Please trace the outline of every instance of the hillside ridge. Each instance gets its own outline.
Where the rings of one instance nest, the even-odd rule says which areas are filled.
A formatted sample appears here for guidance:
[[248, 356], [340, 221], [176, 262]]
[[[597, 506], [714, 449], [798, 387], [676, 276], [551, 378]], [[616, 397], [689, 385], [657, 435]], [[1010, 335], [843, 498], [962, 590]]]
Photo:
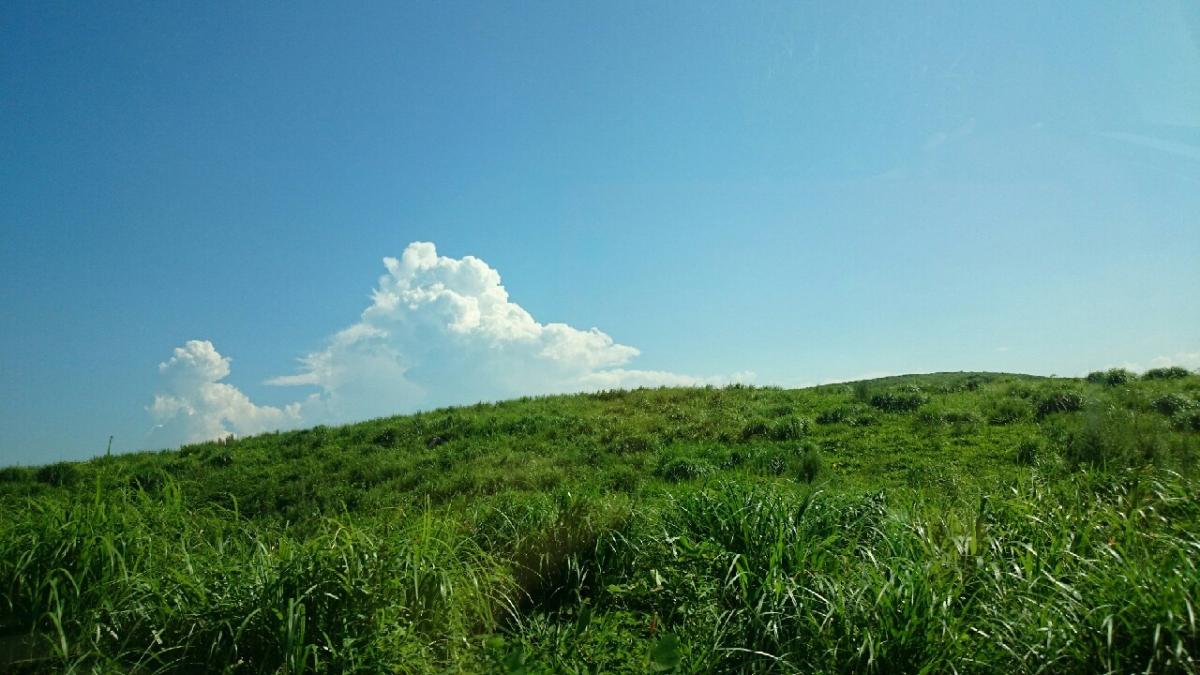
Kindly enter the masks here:
[[138, 671], [332, 672], [916, 672], [1035, 672], [1051, 661], [1063, 672], [1128, 671], [1191, 672], [1200, 654], [1200, 632], [1188, 611], [1200, 588], [1195, 550], [1200, 549], [1200, 375], [1170, 368], [1140, 376], [1115, 369], [1075, 379], [974, 372], [906, 375], [796, 389], [746, 386], [640, 389], [516, 399], [47, 466], [0, 468], [0, 644], [0, 669], [7, 672]]

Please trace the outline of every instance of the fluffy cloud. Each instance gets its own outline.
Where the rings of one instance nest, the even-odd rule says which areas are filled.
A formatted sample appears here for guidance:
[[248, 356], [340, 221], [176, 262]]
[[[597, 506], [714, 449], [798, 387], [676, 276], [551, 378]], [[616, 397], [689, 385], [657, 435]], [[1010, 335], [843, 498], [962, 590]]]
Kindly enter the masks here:
[[1196, 352], [1179, 352], [1171, 356], [1160, 356], [1151, 360], [1150, 365], [1153, 368], [1173, 366], [1180, 366], [1192, 369], [1200, 368], [1200, 351]]
[[1161, 355], [1150, 359], [1147, 366], [1145, 361], [1133, 362], [1127, 361], [1117, 364], [1110, 364], [1104, 368], [1117, 367], [1140, 373], [1152, 368], [1157, 368], [1177, 366], [1193, 370], [1200, 368], [1200, 351], [1196, 352], [1178, 352], [1172, 355]]
[[562, 323], [539, 323], [523, 307], [511, 301], [497, 271], [475, 256], [456, 259], [438, 255], [433, 243], [410, 243], [400, 258], [384, 258], [386, 273], [379, 278], [371, 303], [361, 314], [360, 321], [336, 333], [322, 350], [301, 359], [301, 373], [271, 379], [273, 385], [315, 385], [320, 391], [318, 398], [305, 406], [305, 415], [342, 420], [390, 414], [402, 411], [526, 395], [644, 386], [705, 384], [730, 378], [705, 379], [665, 372], [635, 370], [624, 367], [640, 353], [636, 348], [620, 344], [595, 327], [585, 331]]
[[511, 301], [498, 272], [476, 257], [452, 258], [439, 256], [432, 243], [411, 243], [399, 258], [384, 258], [385, 271], [359, 321], [333, 334], [323, 349], [301, 358], [299, 372], [270, 379], [272, 385], [316, 387], [316, 393], [283, 409], [253, 405], [237, 388], [217, 382], [229, 373], [228, 363], [206, 342], [191, 342], [160, 368], [168, 388], [150, 409], [157, 418], [188, 426], [189, 438], [217, 436], [231, 431], [240, 434], [297, 425], [349, 421], [441, 406], [532, 395], [646, 386], [690, 386], [752, 380], [752, 374], [705, 378], [625, 367], [640, 353], [635, 347], [619, 344], [597, 328], [583, 330], [561, 323], [539, 323], [525, 309]]
[[174, 350], [174, 354], [168, 361], [158, 364], [163, 388], [155, 396], [153, 404], [147, 408], [155, 422], [152, 439], [161, 444], [173, 444], [213, 439], [231, 434], [244, 435], [296, 425], [300, 420], [298, 403], [282, 408], [256, 405], [236, 387], [219, 381], [230, 373], [230, 360], [218, 353], [210, 341], [193, 340]]

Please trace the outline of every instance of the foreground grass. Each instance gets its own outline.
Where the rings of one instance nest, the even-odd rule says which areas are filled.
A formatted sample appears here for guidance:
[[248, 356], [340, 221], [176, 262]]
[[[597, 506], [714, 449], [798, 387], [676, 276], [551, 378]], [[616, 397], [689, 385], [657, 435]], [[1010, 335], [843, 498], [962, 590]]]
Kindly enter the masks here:
[[34, 672], [811, 672], [1195, 672], [1200, 650], [1195, 604], [1200, 596], [1200, 483], [1193, 468], [1200, 444], [1196, 414], [1200, 376], [1177, 373], [1149, 380], [1099, 374], [1086, 381], [983, 374], [921, 376], [791, 391], [755, 388], [648, 390], [522, 400], [100, 460], [0, 472], [0, 670]]

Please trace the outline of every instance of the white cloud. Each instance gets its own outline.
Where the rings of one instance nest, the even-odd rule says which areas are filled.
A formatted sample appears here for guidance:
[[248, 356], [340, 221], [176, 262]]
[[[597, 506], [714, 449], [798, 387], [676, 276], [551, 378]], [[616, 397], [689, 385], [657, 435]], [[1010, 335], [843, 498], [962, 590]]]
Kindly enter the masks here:
[[192, 340], [174, 350], [174, 354], [168, 361], [158, 364], [163, 386], [148, 409], [156, 424], [151, 435], [153, 441], [163, 445], [201, 441], [230, 435], [246, 435], [295, 425], [300, 420], [298, 403], [281, 408], [255, 405], [236, 387], [219, 381], [230, 373], [230, 359], [222, 356], [209, 341]]
[[1160, 356], [1151, 360], [1150, 367], [1155, 368], [1173, 366], [1180, 366], [1192, 369], [1200, 368], [1200, 351], [1195, 352], [1179, 352], [1170, 356]]
[[1143, 372], [1150, 368], [1157, 368], [1173, 366], [1179, 366], [1194, 370], [1200, 367], [1200, 351], [1195, 352], [1178, 352], [1172, 355], [1162, 355], [1150, 359], [1148, 366], [1144, 366], [1142, 362], [1133, 362], [1125, 361], [1116, 366], [1109, 365], [1104, 368], [1119, 367], [1135, 372]]
[[185, 426], [189, 440], [232, 432], [243, 434], [288, 426], [356, 420], [442, 406], [531, 395], [646, 386], [693, 386], [753, 380], [752, 372], [723, 377], [697, 377], [668, 372], [626, 368], [640, 350], [617, 342], [597, 328], [583, 330], [561, 323], [540, 323], [510, 298], [497, 271], [473, 256], [456, 259], [438, 255], [433, 243], [410, 243], [400, 258], [384, 258], [386, 269], [359, 321], [333, 334], [324, 348], [300, 359], [300, 372], [267, 380], [272, 385], [317, 387], [317, 393], [283, 408], [253, 405], [237, 388], [217, 382], [229, 374], [229, 361], [219, 355], [209, 342], [192, 341], [161, 367], [168, 392], [158, 395], [150, 409], [164, 427], [169, 423]]
[[334, 335], [323, 350], [303, 357], [299, 374], [273, 378], [271, 385], [316, 385], [320, 390], [319, 399], [306, 407], [306, 415], [324, 415], [339, 421], [424, 408], [528, 395], [642, 386], [706, 384], [731, 378], [700, 378], [666, 372], [626, 369], [639, 352], [636, 348], [618, 343], [597, 328], [583, 330], [561, 323], [539, 323], [523, 307], [511, 301], [498, 272], [473, 255], [458, 259], [438, 255], [433, 243], [411, 243], [399, 258], [384, 258], [387, 273], [381, 276], [361, 320]]

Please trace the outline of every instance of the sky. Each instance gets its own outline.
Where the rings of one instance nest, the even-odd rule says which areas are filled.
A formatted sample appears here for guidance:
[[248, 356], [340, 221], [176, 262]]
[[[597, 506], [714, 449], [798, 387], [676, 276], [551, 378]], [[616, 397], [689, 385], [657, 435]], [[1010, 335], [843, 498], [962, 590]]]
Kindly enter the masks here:
[[619, 387], [746, 382], [787, 387], [897, 373], [974, 370], [1073, 375], [1108, 366], [1200, 365], [1200, 6], [1190, 2], [667, 3], [639, 1], [593, 3], [121, 3], [7, 2], [0, 11], [0, 462], [34, 464], [102, 455], [110, 435], [117, 452], [522, 395]]

